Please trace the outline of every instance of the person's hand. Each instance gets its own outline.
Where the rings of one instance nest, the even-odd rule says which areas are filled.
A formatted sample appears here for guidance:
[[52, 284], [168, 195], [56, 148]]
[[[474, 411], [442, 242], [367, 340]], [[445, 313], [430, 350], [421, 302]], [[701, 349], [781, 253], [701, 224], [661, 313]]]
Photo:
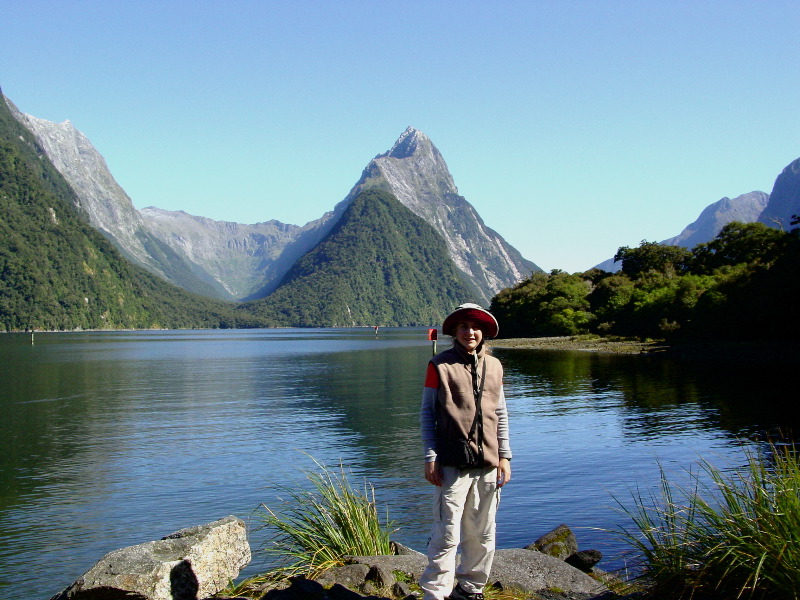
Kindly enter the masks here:
[[442, 486], [442, 472], [440, 467], [437, 461], [431, 461], [425, 463], [425, 477], [427, 481], [434, 485], [438, 486]]
[[499, 465], [497, 471], [497, 483], [498, 487], [502, 487], [511, 480], [511, 470], [510, 461], [505, 458], [499, 458]]

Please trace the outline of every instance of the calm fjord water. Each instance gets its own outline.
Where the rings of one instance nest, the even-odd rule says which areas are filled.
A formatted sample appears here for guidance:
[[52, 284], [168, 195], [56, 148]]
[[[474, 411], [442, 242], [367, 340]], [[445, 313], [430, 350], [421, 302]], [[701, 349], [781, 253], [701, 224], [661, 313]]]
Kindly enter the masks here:
[[[50, 334], [0, 335], [0, 598], [49, 597], [73, 581], [110, 550], [159, 538], [176, 530], [233, 514], [257, 525], [253, 515], [261, 502], [279, 507], [275, 485], [306, 486], [303, 470], [314, 470], [313, 458], [329, 466], [345, 465], [355, 482], [368, 479], [398, 528], [395, 539], [423, 551], [426, 544], [431, 490], [423, 479], [417, 416], [425, 365], [432, 351], [423, 329], [343, 329], [54, 333]], [[599, 355], [590, 353], [496, 349], [506, 369], [505, 382], [512, 426], [513, 480], [505, 490], [498, 522], [500, 547], [524, 546], [562, 522], [575, 528], [581, 548], [599, 548], [607, 557], [601, 565], [608, 569], [624, 565], [619, 542], [597, 528], [614, 528], [626, 520], [615, 509], [614, 497], [629, 504], [631, 491], [656, 489], [659, 463], [677, 477], [701, 456], [720, 464], [742, 464], [738, 440], [788, 423], [784, 414], [786, 374], [759, 366], [678, 363], [661, 357]], [[256, 554], [245, 576], [263, 570], [264, 560]], [[264, 540], [254, 531], [250, 541], [254, 551]]]

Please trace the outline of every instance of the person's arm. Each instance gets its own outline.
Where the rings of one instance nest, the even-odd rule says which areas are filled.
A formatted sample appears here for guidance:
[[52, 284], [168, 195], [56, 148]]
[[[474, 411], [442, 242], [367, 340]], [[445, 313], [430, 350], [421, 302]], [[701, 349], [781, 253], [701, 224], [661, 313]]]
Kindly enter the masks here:
[[436, 459], [436, 402], [438, 395], [439, 376], [433, 364], [429, 363], [426, 375], [425, 387], [423, 388], [422, 403], [420, 414], [420, 424], [424, 450], [425, 466], [425, 479], [434, 485], [441, 486], [441, 470]]
[[512, 454], [510, 444], [508, 413], [503, 389], [501, 386], [496, 412], [498, 420], [497, 433], [499, 453], [500, 458], [498, 468], [498, 486], [501, 487], [511, 480], [511, 468], [510, 461]]

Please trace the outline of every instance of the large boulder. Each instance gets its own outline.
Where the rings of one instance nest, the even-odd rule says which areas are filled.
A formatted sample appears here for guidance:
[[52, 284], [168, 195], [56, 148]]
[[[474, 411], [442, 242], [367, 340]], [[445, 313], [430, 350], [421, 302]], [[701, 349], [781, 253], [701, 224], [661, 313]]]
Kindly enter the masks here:
[[586, 594], [601, 594], [609, 590], [606, 586], [560, 559], [535, 551], [524, 549], [500, 549], [496, 553], [489, 582], [500, 582], [503, 588], [513, 588], [534, 593], [554, 589], [559, 589], [569, 593]]
[[93, 567], [60, 594], [54, 596], [52, 600], [193, 600], [212, 596], [225, 588], [251, 559], [245, 522], [235, 517], [230, 516], [208, 524], [184, 529], [158, 540], [116, 550], [106, 555]]

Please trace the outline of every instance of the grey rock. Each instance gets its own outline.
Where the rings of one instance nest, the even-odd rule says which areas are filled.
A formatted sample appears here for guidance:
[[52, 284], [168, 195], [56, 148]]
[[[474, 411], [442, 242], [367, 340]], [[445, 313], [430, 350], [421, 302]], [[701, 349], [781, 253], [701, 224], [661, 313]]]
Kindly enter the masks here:
[[397, 598], [406, 598], [412, 595], [412, 592], [410, 587], [406, 582], [396, 581], [392, 587], [392, 595]]
[[364, 596], [371, 597], [375, 597], [379, 596], [381, 591], [379, 587], [372, 581], [365, 581], [359, 586], [359, 590]]
[[566, 563], [584, 572], [590, 572], [593, 567], [602, 559], [602, 553], [598, 550], [591, 549], [589, 550], [579, 551], [569, 556], [565, 559]]
[[391, 572], [398, 571], [407, 574], [410, 578], [418, 579], [427, 565], [428, 560], [426, 556], [417, 552], [416, 553], [404, 555], [386, 555], [366, 557], [349, 557], [348, 560], [352, 562], [370, 566], [379, 566]]
[[[606, 586], [560, 559], [533, 550], [519, 549], [502, 549], [496, 551], [490, 581], [499, 589], [515, 588], [528, 593], [538, 593], [550, 589], [560, 589], [569, 594], [597, 595], [609, 591]], [[408, 555], [392, 556], [349, 557], [355, 563], [373, 566], [379, 565], [390, 572], [399, 571], [404, 573], [414, 580], [418, 580], [427, 564], [427, 557], [417, 552]], [[359, 582], [351, 589], [358, 589]], [[555, 528], [562, 534], [564, 529]]]
[[335, 584], [339, 584], [355, 591], [365, 580], [371, 566], [364, 564], [354, 563], [332, 568], [326, 571], [315, 579], [321, 584], [327, 588]]
[[499, 580], [505, 589], [516, 588], [531, 593], [535, 593], [556, 588], [568, 593], [585, 594], [599, 594], [609, 591], [606, 587], [588, 575], [569, 565], [562, 560], [539, 552], [523, 549], [502, 549], [496, 551], [491, 577], [492, 581]]
[[159, 540], [115, 550], [105, 556], [93, 567], [60, 594], [56, 595], [53, 600], [176, 600], [194, 600], [214, 595], [228, 585], [251, 559], [245, 523], [238, 518], [231, 516], [208, 524], [181, 530]]
[[421, 553], [398, 542], [390, 541], [390, 545], [393, 555], [421, 555]]
[[562, 524], [540, 537], [531, 545], [525, 548], [528, 550], [536, 550], [547, 555], [562, 559], [562, 560], [578, 551], [578, 545], [577, 540], [573, 533], [567, 525]]
[[392, 571], [383, 565], [377, 564], [371, 566], [367, 574], [365, 579], [374, 583], [379, 588], [390, 588], [396, 581]]

